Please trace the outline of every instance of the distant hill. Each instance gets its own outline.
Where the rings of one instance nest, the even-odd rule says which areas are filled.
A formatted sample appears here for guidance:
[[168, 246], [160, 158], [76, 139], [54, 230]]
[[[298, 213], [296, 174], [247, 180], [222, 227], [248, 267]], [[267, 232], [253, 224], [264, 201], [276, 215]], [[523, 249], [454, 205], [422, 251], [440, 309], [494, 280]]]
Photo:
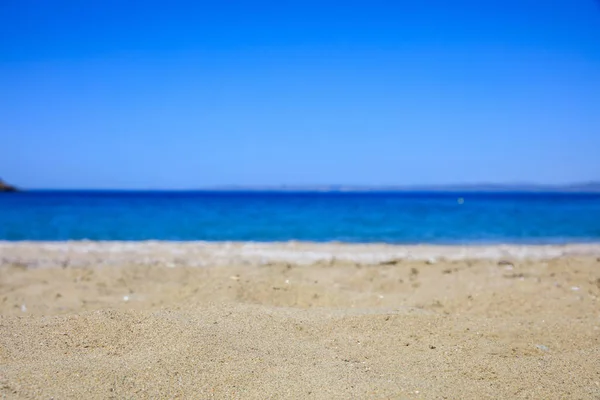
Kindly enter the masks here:
[[535, 184], [524, 183], [514, 184], [495, 184], [491, 183], [469, 184], [433, 185], [408, 185], [402, 186], [398, 185], [390, 186], [344, 185], [291, 185], [271, 186], [261, 185], [237, 186], [235, 185], [206, 188], [206, 190], [239, 191], [263, 191], [286, 192], [294, 191], [319, 192], [365, 192], [388, 191], [423, 191], [446, 192], [539, 192], [600, 193], [600, 182], [587, 182], [583, 183], [578, 183], [559, 185]]

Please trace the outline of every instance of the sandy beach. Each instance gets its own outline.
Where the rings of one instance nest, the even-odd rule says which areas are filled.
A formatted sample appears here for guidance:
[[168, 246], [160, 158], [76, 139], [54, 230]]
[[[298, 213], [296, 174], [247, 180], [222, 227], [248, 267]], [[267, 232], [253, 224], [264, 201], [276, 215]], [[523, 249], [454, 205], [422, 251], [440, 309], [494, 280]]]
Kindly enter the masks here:
[[479, 399], [483, 398], [600, 399], [600, 244], [549, 246], [414, 246], [288, 243], [55, 242], [0, 242], [0, 397], [5, 398], [83, 399], [132, 398], [264, 399], [268, 398], [349, 399]]

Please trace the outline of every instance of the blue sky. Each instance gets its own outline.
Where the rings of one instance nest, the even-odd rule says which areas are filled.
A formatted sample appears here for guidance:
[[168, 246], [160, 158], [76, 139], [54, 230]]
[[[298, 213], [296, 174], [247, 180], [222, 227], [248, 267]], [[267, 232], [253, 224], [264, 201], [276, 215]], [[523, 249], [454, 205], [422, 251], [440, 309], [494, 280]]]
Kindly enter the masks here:
[[433, 184], [479, 182], [526, 182], [555, 183], [600, 180], [600, 3], [593, 0], [381, 1], [240, 1], [202, 2], [2, 0], [0, 6], [0, 177], [27, 188], [193, 188], [226, 184], [250, 185], [307, 184]]

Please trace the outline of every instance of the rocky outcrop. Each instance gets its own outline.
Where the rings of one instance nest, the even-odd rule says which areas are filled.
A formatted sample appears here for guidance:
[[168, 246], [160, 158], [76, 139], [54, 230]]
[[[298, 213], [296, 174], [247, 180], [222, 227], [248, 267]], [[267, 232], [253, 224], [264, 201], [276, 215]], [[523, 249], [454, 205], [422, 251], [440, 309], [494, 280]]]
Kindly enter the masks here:
[[16, 192], [17, 190], [18, 189], [14, 186], [10, 185], [6, 183], [0, 179], [0, 192]]

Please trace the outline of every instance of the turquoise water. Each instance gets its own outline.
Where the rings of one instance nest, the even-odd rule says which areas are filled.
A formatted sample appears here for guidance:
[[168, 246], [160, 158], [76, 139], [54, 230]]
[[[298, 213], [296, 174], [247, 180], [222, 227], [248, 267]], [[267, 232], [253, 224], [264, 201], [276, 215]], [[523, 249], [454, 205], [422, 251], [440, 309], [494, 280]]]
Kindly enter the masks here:
[[[289, 240], [408, 243], [554, 243], [600, 241], [600, 194], [522, 193], [292, 193], [257, 192], [68, 192], [34, 191], [0, 195], [0, 240], [130, 240], [285, 241]], [[462, 196], [464, 203], [458, 201]]]

